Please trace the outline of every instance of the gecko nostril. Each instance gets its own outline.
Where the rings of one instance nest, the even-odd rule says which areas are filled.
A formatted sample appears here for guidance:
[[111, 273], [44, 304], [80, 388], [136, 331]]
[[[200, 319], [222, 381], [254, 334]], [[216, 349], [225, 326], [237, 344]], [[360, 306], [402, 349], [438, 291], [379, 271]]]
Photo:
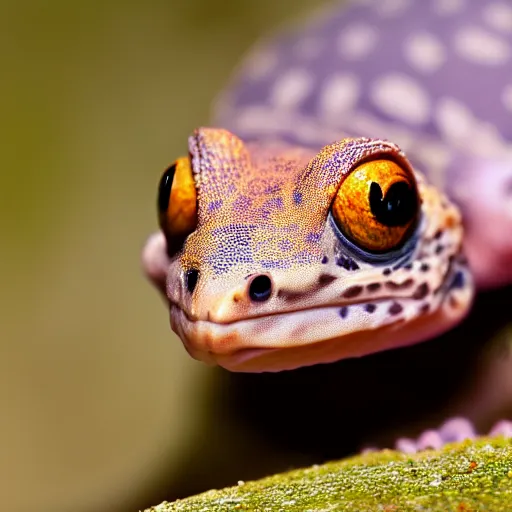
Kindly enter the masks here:
[[189, 293], [193, 293], [194, 290], [197, 284], [197, 283], [199, 276], [199, 271], [196, 269], [190, 269], [185, 272], [185, 282], [187, 289]]
[[272, 292], [272, 283], [270, 278], [266, 275], [257, 275], [251, 282], [249, 288], [249, 296], [251, 300], [257, 302], [261, 302], [265, 301], [269, 299]]

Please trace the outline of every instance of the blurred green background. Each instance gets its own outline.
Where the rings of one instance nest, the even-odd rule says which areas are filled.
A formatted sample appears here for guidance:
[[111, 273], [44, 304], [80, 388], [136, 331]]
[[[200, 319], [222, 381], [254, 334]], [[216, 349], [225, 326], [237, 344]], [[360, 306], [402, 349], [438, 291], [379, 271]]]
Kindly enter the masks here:
[[177, 156], [186, 151], [186, 137], [195, 126], [208, 123], [210, 103], [243, 53], [258, 36], [285, 19], [305, 12], [321, 0], [243, 0], [121, 1], [3, 0], [0, 4], [1, 105], [0, 240], [1, 323], [0, 394], [0, 509], [13, 511], [96, 511], [134, 510], [164, 498], [185, 461], [185, 453], [204, 430], [209, 409], [203, 405], [211, 388], [212, 371], [191, 360], [169, 330], [167, 314], [159, 296], [143, 279], [138, 262], [144, 239], [156, 228], [155, 195], [160, 172]]

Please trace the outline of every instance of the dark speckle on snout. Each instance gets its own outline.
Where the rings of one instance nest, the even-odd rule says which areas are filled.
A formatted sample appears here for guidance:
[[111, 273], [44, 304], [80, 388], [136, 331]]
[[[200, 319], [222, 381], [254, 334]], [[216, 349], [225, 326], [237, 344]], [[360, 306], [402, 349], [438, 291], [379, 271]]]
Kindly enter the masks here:
[[337, 277], [333, 275], [325, 273], [322, 273], [318, 279], [317, 284], [305, 289], [298, 291], [291, 290], [281, 289], [277, 292], [277, 297], [290, 301], [295, 301], [300, 300], [305, 297], [318, 291], [335, 281]]
[[452, 289], [459, 289], [464, 287], [465, 285], [465, 277], [464, 272], [460, 270], [456, 272], [450, 285], [451, 290]]
[[351, 258], [347, 256], [341, 255], [336, 258], [336, 263], [337, 265], [350, 271], [357, 270], [359, 269], [359, 265]]
[[392, 315], [396, 315], [402, 312], [403, 310], [403, 309], [402, 305], [396, 302], [395, 302], [390, 306], [389, 310], [389, 313]]
[[385, 284], [386, 288], [390, 289], [391, 290], [397, 290], [410, 288], [414, 283], [414, 280], [411, 278], [406, 279], [403, 283], [398, 283], [391, 281], [386, 282]]
[[365, 311], [369, 313], [373, 313], [376, 310], [377, 306], [375, 304], [369, 303], [365, 305]]
[[329, 285], [331, 283], [337, 279], [337, 277], [333, 275], [324, 273], [319, 276], [318, 283], [321, 287]]
[[342, 295], [345, 298], [354, 298], [358, 296], [362, 293], [363, 289], [362, 286], [357, 285], [347, 288]]
[[426, 297], [430, 291], [429, 287], [427, 283], [422, 283], [415, 291], [412, 297], [416, 300], [420, 300]]

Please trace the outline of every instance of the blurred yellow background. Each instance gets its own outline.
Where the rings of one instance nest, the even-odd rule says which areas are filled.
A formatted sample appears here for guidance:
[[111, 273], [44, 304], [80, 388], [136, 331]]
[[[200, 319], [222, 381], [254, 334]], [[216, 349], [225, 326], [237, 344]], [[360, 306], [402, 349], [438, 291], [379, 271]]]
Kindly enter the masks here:
[[[469, 414], [484, 432], [497, 417], [510, 415], [512, 400], [512, 352], [483, 351], [499, 312], [506, 322], [512, 305], [510, 289], [482, 296], [464, 328], [430, 343], [345, 364], [310, 368], [293, 375], [233, 376], [191, 360], [170, 330], [165, 306], [140, 271], [140, 251], [147, 236], [156, 229], [156, 190], [161, 173], [173, 159], [187, 151], [187, 137], [195, 126], [208, 124], [211, 102], [225, 84], [237, 62], [256, 39], [285, 20], [305, 14], [324, 0], [182, 0], [178, 1], [92, 0], [85, 2], [0, 0], [0, 163], [0, 352], [0, 511], [97, 512], [135, 511], [160, 501], [275, 471], [343, 455], [343, 437], [358, 439], [387, 417], [388, 441], [394, 439], [405, 414], [423, 416], [433, 426], [450, 414]], [[449, 408], [461, 394], [467, 396], [461, 405]], [[246, 407], [240, 421], [231, 414]], [[475, 377], [483, 366], [487, 367], [480, 380]], [[425, 425], [414, 423], [417, 433]]]
[[158, 295], [143, 279], [139, 264], [140, 250], [147, 235], [156, 228], [155, 195], [160, 173], [172, 159], [186, 151], [186, 137], [195, 126], [208, 123], [210, 103], [249, 44], [268, 28], [321, 2], [317, 0], [231, 0], [216, 3], [209, 0], [151, 1], [117, 0], [78, 2], [24, 0], [0, 2], [1, 107], [0, 266], [1, 278], [0, 509], [15, 512], [136, 510], [165, 497], [191, 443], [200, 435], [208, 411], [203, 405], [213, 372], [190, 359], [168, 327], [167, 313]]

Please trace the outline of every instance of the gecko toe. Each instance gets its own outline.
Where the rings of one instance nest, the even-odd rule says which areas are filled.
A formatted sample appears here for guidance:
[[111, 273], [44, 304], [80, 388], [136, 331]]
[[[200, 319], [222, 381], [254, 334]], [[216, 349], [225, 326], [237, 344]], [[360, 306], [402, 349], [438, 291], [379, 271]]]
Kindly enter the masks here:
[[465, 418], [456, 417], [448, 420], [440, 427], [439, 432], [444, 444], [452, 442], [459, 442], [468, 439], [474, 439], [477, 435], [472, 422]]
[[417, 444], [413, 439], [407, 438], [400, 438], [396, 441], [395, 445], [395, 449], [398, 451], [408, 454], [416, 453], [418, 451]]
[[[410, 454], [425, 450], [432, 449], [436, 450], [441, 448], [448, 443], [459, 442], [469, 439], [475, 439], [478, 434], [472, 422], [466, 418], [458, 417], [454, 417], [444, 422], [438, 430], [430, 429], [421, 433], [419, 437], [415, 439], [403, 437], [396, 440], [394, 449], [403, 453]], [[512, 420], [501, 420], [494, 424], [488, 435], [489, 437], [502, 436], [506, 438], [512, 438]], [[368, 449], [364, 451], [374, 451], [374, 448]]]
[[404, 453], [408, 453], [410, 454], [429, 449], [440, 449], [445, 443], [441, 435], [440, 431], [432, 430], [425, 430], [417, 439], [403, 438], [398, 439], [395, 444], [395, 449]]
[[443, 439], [441, 436], [439, 431], [433, 430], [427, 430], [420, 435], [417, 442], [417, 450], [420, 451], [428, 449], [440, 449], [443, 445]]
[[493, 437], [496, 436], [503, 436], [507, 438], [512, 438], [512, 421], [508, 420], [501, 420], [496, 423], [489, 432], [489, 436]]
[[[467, 439], [472, 439], [476, 437], [476, 432], [472, 423], [468, 419], [456, 417], [448, 420], [437, 430], [430, 429], [423, 432], [417, 439], [403, 438], [398, 439], [395, 444], [395, 449], [404, 453], [415, 453], [419, 451], [430, 449], [440, 449], [446, 444], [452, 442], [458, 442]], [[512, 427], [512, 426], [512, 423], [507, 426]]]

